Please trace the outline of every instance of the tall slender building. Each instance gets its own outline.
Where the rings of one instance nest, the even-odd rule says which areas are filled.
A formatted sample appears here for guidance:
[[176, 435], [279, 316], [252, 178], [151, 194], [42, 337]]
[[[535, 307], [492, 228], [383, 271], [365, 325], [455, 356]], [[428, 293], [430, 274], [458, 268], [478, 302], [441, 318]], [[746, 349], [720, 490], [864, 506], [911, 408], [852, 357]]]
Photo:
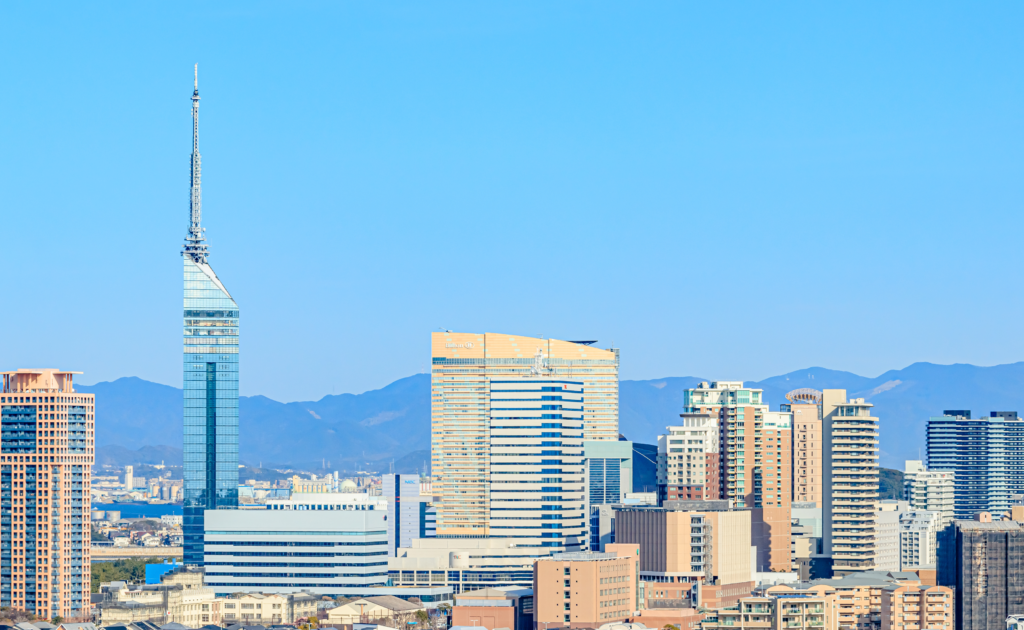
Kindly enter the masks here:
[[80, 619], [89, 615], [90, 550], [88, 534], [90, 514], [90, 482], [94, 453], [94, 395], [74, 392], [72, 372], [43, 369], [5, 372], [0, 400], [2, 431], [0, 438], [0, 606], [21, 609], [46, 619], [60, 616], [66, 619]]
[[184, 379], [184, 546], [184, 564], [201, 565], [203, 561], [204, 510], [237, 508], [238, 462], [238, 335], [239, 311], [237, 305], [208, 262], [208, 250], [201, 222], [201, 160], [198, 148], [198, 120], [199, 96], [196, 68], [196, 81], [192, 97], [193, 143], [191, 161], [190, 223], [183, 250], [184, 280]]

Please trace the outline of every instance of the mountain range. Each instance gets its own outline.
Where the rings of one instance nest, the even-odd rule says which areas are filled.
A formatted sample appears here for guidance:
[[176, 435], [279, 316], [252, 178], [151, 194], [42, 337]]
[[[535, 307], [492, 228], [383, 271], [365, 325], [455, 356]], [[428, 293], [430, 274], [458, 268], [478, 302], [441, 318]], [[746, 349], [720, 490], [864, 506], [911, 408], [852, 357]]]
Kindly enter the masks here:
[[[366, 469], [416, 473], [429, 465], [430, 429], [430, 380], [428, 374], [417, 374], [365, 393], [326, 396], [317, 401], [281, 403], [262, 396], [240, 397], [240, 461], [252, 466], [353, 470]], [[875, 406], [875, 415], [880, 418], [880, 465], [901, 470], [905, 459], [923, 458], [926, 419], [947, 409], [971, 409], [976, 417], [995, 411], [1024, 410], [1024, 362], [989, 367], [919, 363], [872, 378], [816, 367], [745, 384], [764, 390], [764, 399], [776, 411], [789, 391], [805, 387], [846, 389], [849, 397], [864, 398]], [[181, 463], [182, 391], [176, 388], [131, 377], [76, 388], [97, 395], [97, 463]], [[683, 391], [710, 377], [672, 377], [620, 382], [620, 432], [629, 440], [653, 444], [666, 425], [675, 422], [682, 408]]]

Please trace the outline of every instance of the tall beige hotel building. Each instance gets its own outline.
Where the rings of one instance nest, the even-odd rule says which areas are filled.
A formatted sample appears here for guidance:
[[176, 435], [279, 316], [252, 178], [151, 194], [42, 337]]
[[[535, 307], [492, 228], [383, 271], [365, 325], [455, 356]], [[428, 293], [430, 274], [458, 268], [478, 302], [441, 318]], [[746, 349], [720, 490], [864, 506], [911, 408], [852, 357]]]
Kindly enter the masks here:
[[452, 538], [502, 537], [534, 539], [549, 552], [570, 551], [585, 543], [583, 440], [618, 440], [618, 351], [596, 348], [592, 342], [545, 339], [506, 334], [437, 332], [432, 333], [431, 405], [432, 425], [432, 478], [437, 514], [437, 536]]
[[68, 620], [88, 619], [90, 583], [90, 482], [94, 453], [94, 395], [75, 392], [72, 379], [75, 373], [51, 369], [4, 371], [0, 405], [2, 432], [0, 436], [0, 606], [24, 610], [47, 620], [58, 616]]

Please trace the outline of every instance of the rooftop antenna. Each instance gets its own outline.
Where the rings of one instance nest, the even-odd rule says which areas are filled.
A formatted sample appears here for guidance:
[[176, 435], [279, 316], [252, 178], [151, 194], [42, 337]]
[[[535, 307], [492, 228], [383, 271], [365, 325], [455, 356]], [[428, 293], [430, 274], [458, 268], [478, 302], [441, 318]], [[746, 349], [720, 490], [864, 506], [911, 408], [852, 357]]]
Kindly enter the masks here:
[[193, 141], [191, 160], [190, 199], [190, 222], [182, 253], [191, 258], [196, 264], [208, 264], [208, 250], [204, 235], [204, 230], [201, 226], [201, 158], [198, 148], [198, 112], [200, 99], [198, 89], [198, 63], [194, 69], [194, 91], [192, 97]]

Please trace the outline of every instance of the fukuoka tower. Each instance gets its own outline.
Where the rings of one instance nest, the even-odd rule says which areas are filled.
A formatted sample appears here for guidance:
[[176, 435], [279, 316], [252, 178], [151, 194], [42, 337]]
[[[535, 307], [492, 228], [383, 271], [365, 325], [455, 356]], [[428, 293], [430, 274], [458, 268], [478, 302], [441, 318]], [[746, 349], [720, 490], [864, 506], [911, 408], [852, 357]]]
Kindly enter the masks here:
[[198, 115], [199, 109], [198, 72], [196, 67], [194, 91], [191, 98], [193, 128], [190, 188], [190, 221], [182, 252], [184, 273], [183, 332], [184, 434], [184, 503], [183, 526], [185, 564], [202, 566], [204, 551], [204, 514], [206, 510], [237, 508], [238, 462], [238, 374], [239, 311], [236, 303], [209, 263], [209, 251], [201, 221], [201, 161], [198, 145]]

